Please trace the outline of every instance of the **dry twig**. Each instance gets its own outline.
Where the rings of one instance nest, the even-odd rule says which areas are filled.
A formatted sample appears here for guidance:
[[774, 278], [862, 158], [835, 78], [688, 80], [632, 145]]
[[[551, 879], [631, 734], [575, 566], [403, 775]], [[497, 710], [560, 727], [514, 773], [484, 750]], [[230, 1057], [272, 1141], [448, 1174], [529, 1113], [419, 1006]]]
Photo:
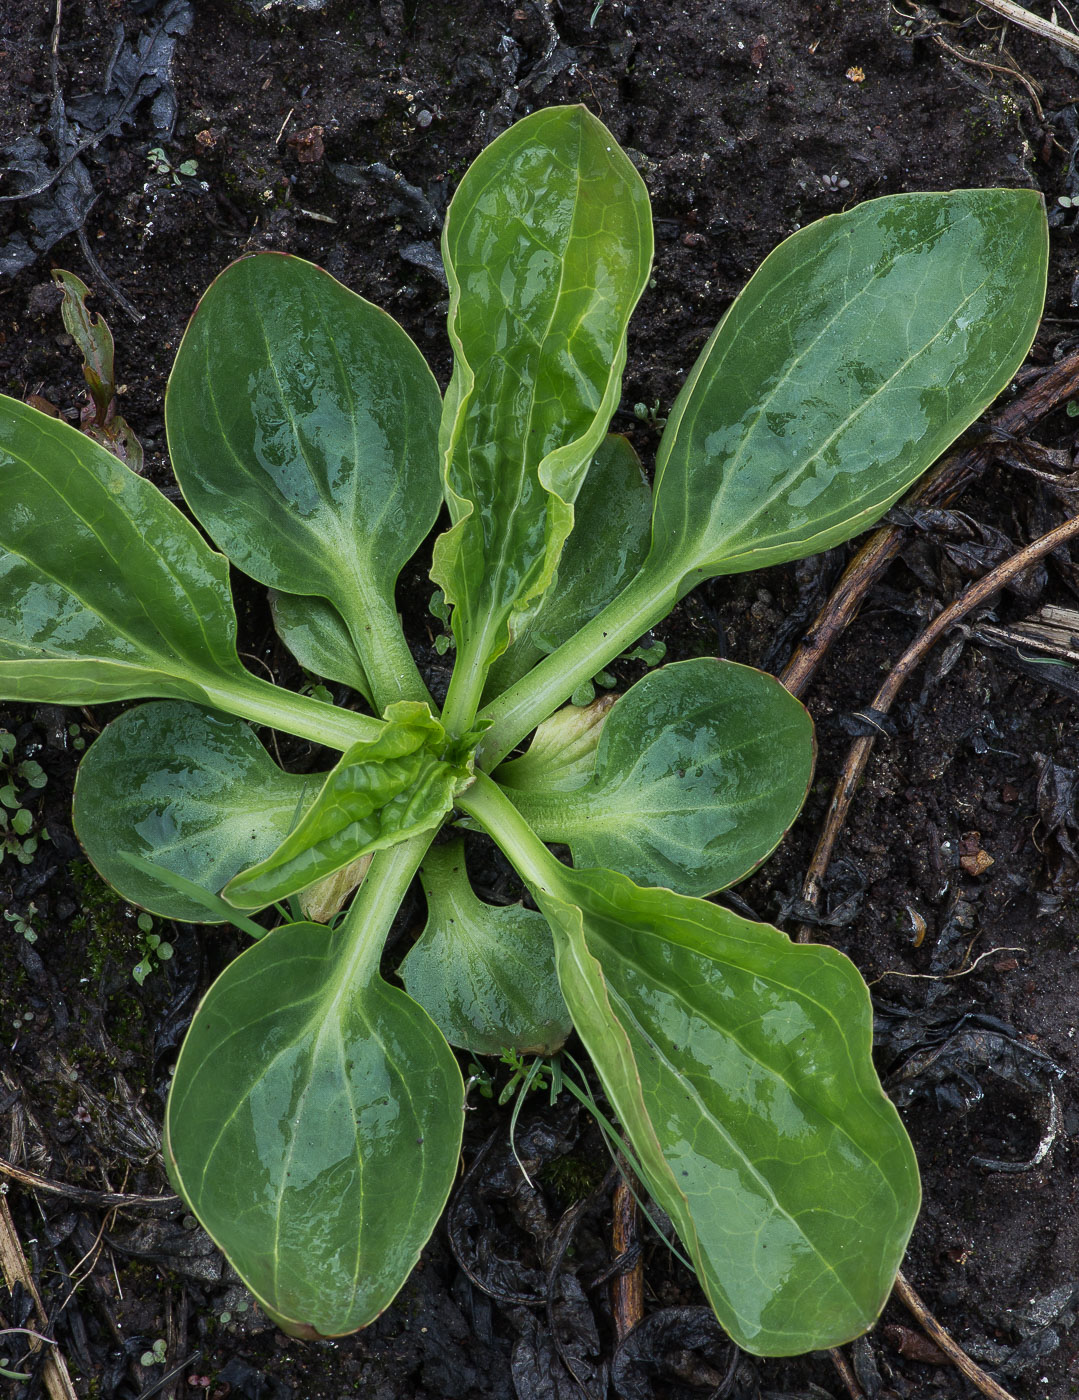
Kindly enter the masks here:
[[[869, 707], [875, 716], [887, 714], [905, 681], [940, 637], [970, 612], [998, 592], [1007, 582], [1056, 549], [1079, 536], [1079, 516], [1057, 527], [1025, 547], [968, 587], [956, 601], [938, 615], [904, 653], [894, 666]], [[853, 742], [834, 791], [827, 817], [803, 885], [803, 899], [814, 906], [818, 904], [825, 874], [839, 833], [845, 821], [855, 792], [875, 742], [874, 737], [860, 737]], [[808, 941], [808, 930], [799, 930], [799, 941]]]
[[[6, 1197], [0, 1194], [0, 1269], [9, 1290], [20, 1283], [32, 1299], [39, 1328], [46, 1330], [49, 1325], [40, 1296], [22, 1249]], [[44, 1361], [43, 1377], [50, 1400], [78, 1400], [63, 1356], [54, 1343]], [[38, 1351], [44, 1343], [35, 1340], [30, 1343], [32, 1351]]]
[[129, 1207], [140, 1208], [176, 1208], [180, 1203], [177, 1195], [148, 1196], [81, 1188], [58, 1182], [16, 1166], [0, 1157], [0, 1175], [6, 1176], [33, 1190], [39, 1190], [58, 1195], [76, 1203], [109, 1209]]
[[[617, 1339], [619, 1343], [644, 1317], [643, 1278], [643, 1260], [639, 1255], [631, 1267], [615, 1275], [610, 1284], [612, 1309]], [[620, 1164], [622, 1173], [616, 1185], [613, 1200], [612, 1251], [616, 1259], [626, 1254], [637, 1245], [638, 1206], [627, 1180], [628, 1166], [624, 1161]]]
[[[988, 469], [997, 451], [999, 438], [1021, 437], [1047, 414], [1079, 391], [1079, 352], [1050, 368], [996, 417], [985, 437], [946, 456], [915, 488], [903, 504], [910, 509], [927, 509], [949, 505]], [[854, 620], [869, 589], [884, 574], [907, 538], [904, 528], [886, 525], [876, 530], [850, 563], [821, 613], [781, 674], [780, 681], [794, 696], [802, 696], [832, 644]]]
[[1059, 44], [1079, 54], [1079, 35], [1047, 20], [1016, 4], [1011, 0], [977, 0], [986, 8], [1005, 19], [1051, 42]]
[[1013, 1396], [1002, 1387], [968, 1356], [930, 1312], [900, 1270], [897, 1276], [894, 1293], [913, 1315], [926, 1333], [949, 1358], [962, 1373], [990, 1400], [1016, 1400]]

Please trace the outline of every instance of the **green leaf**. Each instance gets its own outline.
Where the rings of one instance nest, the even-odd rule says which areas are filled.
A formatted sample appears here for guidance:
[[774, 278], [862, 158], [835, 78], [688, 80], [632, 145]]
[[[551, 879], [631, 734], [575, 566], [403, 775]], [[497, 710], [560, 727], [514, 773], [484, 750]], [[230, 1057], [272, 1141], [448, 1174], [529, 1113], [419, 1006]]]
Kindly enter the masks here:
[[550, 928], [542, 915], [518, 905], [496, 907], [478, 900], [468, 879], [462, 841], [429, 849], [419, 872], [428, 902], [428, 920], [423, 933], [401, 964], [399, 973], [408, 993], [426, 1010], [452, 1045], [480, 1054], [497, 1055], [510, 1048], [523, 1054], [549, 1055], [560, 1049], [572, 1027], [558, 983]]
[[915, 1156], [895, 1109], [882, 1093], [871, 1059], [871, 1008], [866, 987], [851, 964], [832, 948], [792, 944], [777, 930], [748, 922], [705, 902], [638, 887], [609, 871], [588, 871], [560, 880], [557, 899], [540, 901], [555, 927], [560, 978], [574, 1021], [645, 1171], [648, 1188], [674, 1221], [717, 1316], [738, 1345], [758, 1355], [787, 1355], [839, 1345], [868, 1330], [885, 1304], [916, 1217], [920, 1198]]
[[431, 1019], [406, 994], [377, 977], [350, 976], [349, 935], [302, 922], [274, 930], [228, 966], [201, 1002], [179, 1056], [167, 1107], [164, 1151], [172, 1182], [271, 1318], [294, 1335], [339, 1336], [369, 1324], [385, 1309], [402, 1286], [441, 1215], [457, 1170], [463, 1123], [463, 1083], [455, 1059]]
[[596, 752], [605, 722], [618, 697], [606, 693], [583, 706], [572, 704], [564, 707], [538, 727], [526, 752], [520, 757], [499, 766], [492, 775], [503, 788], [511, 789], [511, 795], [519, 807], [528, 797], [576, 791], [593, 780], [596, 764]]
[[673, 1220], [720, 1321], [740, 1347], [761, 1355], [787, 1355], [839, 1345], [870, 1327], [886, 1301], [917, 1214], [920, 1188], [913, 1151], [896, 1111], [881, 1089], [871, 1058], [871, 1010], [868, 992], [852, 963], [830, 947], [793, 944], [777, 929], [747, 921], [704, 900], [641, 887], [611, 870], [569, 870], [554, 859], [491, 780], [481, 775], [461, 804], [492, 833], [515, 864], [553, 928], [560, 983], [574, 1021], [643, 1170], [648, 1190]]
[[[237, 872], [276, 851], [323, 784], [325, 774], [291, 775], [280, 770], [246, 723], [179, 702], [155, 702], [136, 707], [112, 722], [89, 748], [78, 769], [74, 800], [74, 824], [83, 846], [100, 875], [130, 901], [165, 917], [201, 923], [222, 921], [228, 915], [208, 912], [205, 905], [163, 880], [154, 867], [163, 867], [216, 895]], [[131, 854], [154, 863], [148, 868], [130, 863]]]
[[456, 792], [469, 781], [470, 756], [461, 757], [447, 743], [444, 729], [423, 703], [405, 701], [387, 707], [387, 724], [376, 740], [356, 744], [344, 754], [302, 819], [274, 852], [234, 877], [221, 893], [238, 908], [257, 909], [287, 897], [334, 873], [364, 854], [396, 845], [419, 833], [436, 829], [452, 805]]
[[[815, 754], [812, 722], [806, 710], [771, 675], [728, 661], [705, 658], [675, 663], [646, 675], [615, 703], [602, 726], [591, 774], [581, 786], [515, 783], [510, 795], [541, 839], [568, 844], [576, 865], [612, 867], [642, 884], [667, 886], [684, 894], [705, 895], [732, 884], [754, 870], [773, 851], [801, 810], [812, 776]], [[529, 762], [543, 726], [527, 755], [507, 770]]]
[[227, 561], [207, 546], [198, 532], [155, 487], [120, 464], [110, 453], [65, 423], [11, 399], [0, 397], [0, 490], [5, 505], [0, 515], [0, 694], [11, 699], [89, 704], [153, 695], [209, 702], [214, 681], [266, 689], [243, 670], [236, 652], [236, 621], [229, 590]]
[[648, 568], [681, 579], [681, 593], [705, 576], [735, 573], [805, 556], [835, 545], [870, 525], [1001, 392], [1025, 358], [1041, 316], [1047, 265], [1047, 230], [1042, 198], [1036, 191], [999, 189], [892, 195], [802, 228], [770, 254], [724, 317], [696, 363], [670, 415], [657, 457], [653, 549]]
[[560, 556], [556, 581], [543, 596], [536, 613], [515, 636], [507, 652], [496, 660], [490, 674], [485, 696], [496, 695], [523, 676], [542, 655], [552, 652], [600, 612], [638, 572], [649, 549], [651, 530], [651, 488], [632, 445], [621, 435], [609, 433], [600, 446], [575, 500], [573, 528]]
[[190, 507], [225, 553], [249, 575], [283, 592], [328, 599], [345, 621], [381, 708], [392, 700], [425, 696], [401, 633], [392, 596], [398, 572], [432, 528], [440, 504], [437, 435], [441, 403], [436, 383], [419, 351], [393, 319], [309, 263], [277, 253], [244, 258], [224, 271], [205, 293], [181, 343], [166, 395], [166, 421], [174, 468]]
[[274, 626], [280, 638], [303, 667], [317, 676], [348, 686], [363, 696], [369, 704], [374, 705], [372, 689], [347, 626], [338, 612], [326, 599], [315, 596], [308, 597], [271, 590], [270, 601]]
[[449, 332], [456, 357], [440, 431], [446, 497], [453, 525], [436, 543], [432, 576], [452, 603], [460, 661], [446, 712], [451, 728], [470, 725], [485, 670], [553, 579], [583, 474], [599, 447], [619, 398], [627, 321], [647, 281], [653, 247], [649, 203], [644, 184], [607, 129], [582, 107], [544, 109], [522, 120], [483, 151], [466, 173], [452, 201], [443, 232], [443, 257], [450, 288]]

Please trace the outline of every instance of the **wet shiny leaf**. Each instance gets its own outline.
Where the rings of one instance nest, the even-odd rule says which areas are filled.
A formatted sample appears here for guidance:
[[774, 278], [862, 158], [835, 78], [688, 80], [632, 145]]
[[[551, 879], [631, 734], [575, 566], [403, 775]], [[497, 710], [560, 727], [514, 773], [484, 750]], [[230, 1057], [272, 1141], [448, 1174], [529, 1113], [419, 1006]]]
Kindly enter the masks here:
[[559, 560], [556, 583], [545, 592], [537, 611], [514, 638], [507, 652], [493, 664], [486, 694], [495, 696], [529, 670], [542, 655], [552, 652], [606, 606], [636, 574], [648, 552], [651, 534], [651, 488], [632, 445], [621, 435], [609, 434], [600, 445], [574, 503], [574, 523]]
[[649, 201], [642, 180], [605, 127], [582, 106], [541, 110], [515, 124], [480, 154], [462, 180], [448, 212], [441, 245], [451, 293], [449, 328], [455, 359], [441, 427], [445, 491], [453, 526], [436, 544], [432, 576], [455, 606], [454, 628], [459, 650], [481, 674], [509, 642], [511, 618], [526, 613], [550, 584], [573, 519], [572, 503], [617, 405], [626, 353], [625, 326], [647, 280], [653, 250]]
[[[753, 870], [773, 851], [797, 815], [808, 791], [815, 755], [812, 722], [804, 708], [772, 676], [731, 662], [703, 658], [670, 665], [645, 676], [617, 701], [604, 721], [588, 781], [567, 791], [531, 784], [513, 787], [509, 795], [542, 839], [569, 844], [576, 865], [612, 867], [643, 884], [667, 886], [685, 894], [704, 895], [733, 883]], [[533, 750], [506, 768], [511, 772], [531, 756]]]
[[239, 871], [271, 854], [291, 831], [322, 785], [325, 774], [291, 775], [278, 768], [247, 723], [180, 702], [155, 702], [133, 708], [111, 723], [89, 749], [77, 772], [73, 823], [96, 870], [127, 899], [162, 916], [201, 923], [215, 922], [204, 906], [125, 859], [129, 853], [161, 865], [215, 894]]
[[682, 592], [702, 577], [752, 569], [824, 550], [872, 524], [1005, 387], [1027, 353], [1040, 319], [1046, 279], [1047, 233], [1042, 198], [1036, 191], [997, 189], [891, 195], [800, 229], [770, 254], [724, 317], [692, 371], [670, 415], [656, 461], [654, 566], [682, 569]]
[[872, 1326], [889, 1293], [919, 1207], [919, 1186], [913, 1151], [895, 1110], [881, 1089], [871, 1060], [869, 996], [854, 966], [832, 948], [794, 944], [770, 926], [751, 923], [704, 901], [643, 888], [610, 871], [568, 871], [551, 860], [534, 895], [554, 927], [560, 981], [575, 1022], [644, 1172], [649, 1190], [673, 1220], [722, 1325], [740, 1346], [757, 1354], [786, 1355], [838, 1345]]
[[234, 876], [221, 893], [238, 908], [257, 909], [302, 890], [354, 862], [358, 857], [400, 843], [414, 834], [437, 827], [450, 809], [456, 790], [468, 780], [468, 758], [457, 760], [447, 749], [445, 731], [423, 703], [404, 701], [387, 707], [387, 723], [377, 739], [359, 743], [347, 750], [295, 827], [270, 855]]
[[348, 941], [323, 926], [301, 922], [276, 929], [226, 967], [200, 1005], [178, 1060], [166, 1112], [165, 1157], [173, 1183], [272, 1319], [294, 1335], [340, 1336], [372, 1322], [400, 1290], [439, 1218], [456, 1174], [463, 1123], [463, 1083], [455, 1059], [432, 1021], [406, 994], [374, 976], [351, 980]]
[[372, 690], [348, 628], [343, 619], [330, 602], [320, 597], [305, 597], [271, 589], [270, 600], [274, 627], [282, 641], [305, 669], [324, 679], [346, 685], [364, 697], [370, 705], [374, 704]]
[[519, 905], [495, 906], [482, 902], [472, 890], [465, 864], [463, 842], [430, 848], [419, 871], [428, 903], [428, 921], [422, 934], [398, 969], [406, 990], [431, 1016], [451, 1044], [478, 1054], [497, 1055], [510, 1048], [521, 1053], [548, 1055], [560, 1048], [573, 1028], [558, 984], [550, 928], [542, 915]]
[[432, 527], [440, 502], [436, 441], [441, 402], [436, 384], [419, 350], [393, 319], [308, 262], [274, 253], [245, 258], [225, 270], [205, 293], [180, 345], [166, 397], [166, 424], [174, 469], [191, 509], [225, 553], [245, 572], [282, 592], [328, 599], [342, 617], [383, 705], [405, 695], [415, 673], [399, 630], [393, 596], [397, 574]]
[[0, 684], [5, 698], [83, 704], [154, 695], [212, 703], [207, 689], [215, 680], [248, 681], [236, 652], [236, 621], [229, 590], [227, 561], [207, 546], [195, 528], [147, 481], [135, 475], [106, 450], [65, 423], [6, 397], [0, 403]]

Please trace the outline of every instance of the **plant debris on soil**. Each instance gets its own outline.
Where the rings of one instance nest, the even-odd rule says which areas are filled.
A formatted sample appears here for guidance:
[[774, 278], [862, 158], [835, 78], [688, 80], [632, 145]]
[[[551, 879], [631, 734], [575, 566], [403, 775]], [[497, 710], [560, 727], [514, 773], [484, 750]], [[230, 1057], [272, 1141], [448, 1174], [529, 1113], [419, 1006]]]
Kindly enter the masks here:
[[[457, 181], [484, 144], [537, 105], [583, 102], [610, 127], [649, 185], [658, 235], [654, 276], [635, 321], [617, 426], [650, 461], [664, 414], [712, 328], [760, 260], [797, 227], [870, 197], [909, 190], [1002, 185], [1041, 189], [1051, 216], [1047, 315], [1016, 393], [1079, 351], [1079, 54], [970, 0], [639, 0], [51, 0], [0, 0], [0, 390], [78, 424], [96, 416], [51, 270], [76, 273], [116, 339], [111, 417], [144, 449], [144, 471], [175, 500], [162, 425], [165, 380], [189, 314], [212, 277], [240, 254], [273, 247], [310, 259], [397, 317], [446, 383], [451, 369], [438, 229]], [[845, 1354], [763, 1362], [737, 1354], [714, 1324], [693, 1278], [646, 1219], [612, 1235], [614, 1171], [597, 1130], [568, 1097], [527, 1096], [511, 1150], [505, 1117], [474, 1095], [461, 1180], [448, 1215], [396, 1303], [368, 1330], [339, 1342], [297, 1343], [271, 1327], [168, 1189], [158, 1132], [173, 1059], [199, 996], [242, 944], [241, 935], [141, 918], [97, 879], [71, 832], [70, 801], [77, 760], [117, 707], [0, 706], [0, 1178], [0, 1330], [0, 1364], [31, 1378], [7, 1382], [16, 1398], [315, 1400], [570, 1400], [579, 1397], [953, 1397], [979, 1394], [898, 1301]], [[730, 895], [739, 909], [837, 945], [862, 969], [875, 998], [878, 1066], [918, 1148], [926, 1197], [903, 1273], [950, 1334], [1013, 1396], [1053, 1400], [1079, 1394], [1079, 1099], [1079, 731], [1076, 726], [1079, 568], [1066, 544], [1024, 572], [942, 638], [884, 717], [867, 708], [899, 656], [968, 586], [1079, 508], [1079, 380], [1023, 433], [971, 430], [979, 465], [955, 500], [892, 511], [900, 548], [804, 688], [821, 746], [816, 783], [804, 814], [775, 859]], [[717, 653], [782, 672], [858, 545], [813, 561], [706, 584], [656, 630], [671, 659]], [[816, 899], [804, 888], [813, 848], [853, 736], [877, 741]], [[242, 646], [251, 666], [287, 684], [304, 680], [274, 635], [264, 597], [240, 583]], [[406, 629], [435, 694], [446, 684], [424, 570], [411, 565], [398, 593]], [[477, 845], [474, 868], [489, 897], [519, 898], [513, 875]], [[419, 900], [406, 908], [394, 959], [423, 921]], [[1029, 0], [1074, 37], [1074, 8]], [[615, 668], [620, 687], [644, 671], [627, 660]], [[302, 766], [314, 756], [298, 742], [282, 757]]]

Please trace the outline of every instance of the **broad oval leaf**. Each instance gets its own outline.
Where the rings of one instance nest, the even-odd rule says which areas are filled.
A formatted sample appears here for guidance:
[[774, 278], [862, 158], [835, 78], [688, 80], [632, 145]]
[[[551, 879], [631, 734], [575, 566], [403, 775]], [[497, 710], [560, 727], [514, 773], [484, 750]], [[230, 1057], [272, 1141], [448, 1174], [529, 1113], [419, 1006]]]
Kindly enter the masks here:
[[397, 574], [433, 526], [440, 504], [437, 438], [441, 401], [436, 382], [416, 346], [393, 319], [309, 262], [269, 252], [242, 259], [225, 270], [206, 291], [180, 345], [166, 395], [166, 423], [174, 468], [188, 504], [216, 542], [242, 570], [264, 583], [288, 593], [326, 597], [345, 620], [382, 708], [419, 683], [398, 626], [393, 594]]
[[236, 653], [236, 620], [229, 589], [227, 559], [211, 550], [196, 530], [154, 486], [119, 463], [114, 456], [69, 425], [12, 399], [0, 397], [0, 694], [12, 699], [88, 704], [154, 695], [211, 703], [207, 687], [215, 681], [258, 685], [243, 668]]
[[520, 905], [494, 906], [479, 900], [469, 883], [462, 841], [428, 850], [419, 873], [428, 902], [428, 918], [423, 933], [400, 965], [399, 973], [408, 993], [428, 1012], [450, 1044], [478, 1054], [497, 1055], [508, 1049], [524, 1054], [549, 1055], [559, 1050], [573, 1027], [557, 981], [551, 930], [544, 916]]
[[270, 1316], [292, 1335], [340, 1336], [367, 1325], [385, 1309], [402, 1286], [437, 1222], [456, 1175], [463, 1125], [463, 1082], [453, 1055], [428, 1015], [404, 993], [376, 976], [366, 985], [349, 985], [346, 934], [302, 922], [275, 929], [228, 966], [201, 1002], [178, 1058], [166, 1112], [165, 1158], [173, 1184]]
[[217, 922], [204, 906], [125, 857], [132, 854], [159, 865], [215, 894], [239, 871], [271, 854], [289, 834], [323, 783], [325, 775], [291, 775], [278, 768], [247, 723], [177, 701], [139, 705], [111, 722], [88, 750], [79, 767], [75, 787], [73, 824], [97, 872], [127, 899], [161, 916], [199, 923]]
[[403, 701], [387, 707], [387, 722], [377, 740], [359, 742], [346, 751], [299, 822], [271, 854], [233, 877], [221, 893], [238, 908], [257, 909], [298, 892], [351, 864], [359, 857], [398, 844], [419, 833], [437, 827], [451, 807], [456, 791], [469, 780], [470, 755], [460, 758], [447, 743], [444, 729], [421, 702]]
[[361, 694], [370, 704], [374, 704], [372, 689], [347, 626], [340, 615], [329, 601], [321, 597], [296, 595], [271, 589], [270, 602], [274, 626], [280, 638], [303, 667], [319, 677], [345, 685]]
[[536, 612], [515, 635], [507, 651], [494, 661], [484, 698], [500, 694], [529, 670], [541, 656], [555, 650], [614, 599], [639, 570], [647, 554], [651, 536], [651, 488], [633, 446], [620, 434], [608, 434], [599, 448], [575, 499], [573, 527], [559, 558], [556, 581], [543, 596]]
[[861, 1334], [874, 1323], [890, 1292], [919, 1208], [920, 1190], [915, 1155], [898, 1115], [880, 1087], [871, 1059], [871, 1009], [867, 989], [852, 964], [832, 948], [793, 944], [775, 928], [750, 922], [705, 901], [638, 886], [614, 872], [553, 870], [535, 897], [553, 925], [560, 981], [577, 1028], [642, 1167], [648, 1189], [675, 1223], [720, 1322], [739, 1346], [758, 1355], [789, 1355], [836, 1346]]
[[449, 332], [455, 357], [440, 433], [445, 492], [454, 526], [436, 544], [432, 575], [453, 605], [458, 648], [479, 675], [509, 642], [511, 616], [525, 613], [549, 585], [572, 522], [572, 503], [619, 400], [628, 319], [647, 281], [652, 251], [651, 213], [644, 184], [607, 129], [582, 107], [540, 110], [520, 121], [479, 154], [454, 195], [442, 234], [443, 257], [450, 288]]
[[702, 577], [743, 571], [809, 555], [841, 542], [871, 524], [1002, 391], [1025, 358], [1040, 319], [1047, 269], [1047, 227], [1041, 195], [1034, 191], [995, 189], [885, 196], [802, 228], [769, 255], [724, 317], [700, 356], [670, 414], [657, 457], [653, 549], [647, 568], [680, 581], [683, 593]]
[[[803, 706], [770, 675], [729, 661], [703, 658], [676, 663], [647, 674], [616, 702], [604, 722], [588, 781], [575, 788], [516, 785], [509, 795], [541, 838], [569, 845], [576, 866], [614, 867], [641, 884], [666, 886], [688, 895], [705, 895], [732, 884], [752, 871], [773, 851], [801, 810], [812, 775], [815, 753], [812, 721]], [[508, 771], [527, 761], [532, 749]]]

